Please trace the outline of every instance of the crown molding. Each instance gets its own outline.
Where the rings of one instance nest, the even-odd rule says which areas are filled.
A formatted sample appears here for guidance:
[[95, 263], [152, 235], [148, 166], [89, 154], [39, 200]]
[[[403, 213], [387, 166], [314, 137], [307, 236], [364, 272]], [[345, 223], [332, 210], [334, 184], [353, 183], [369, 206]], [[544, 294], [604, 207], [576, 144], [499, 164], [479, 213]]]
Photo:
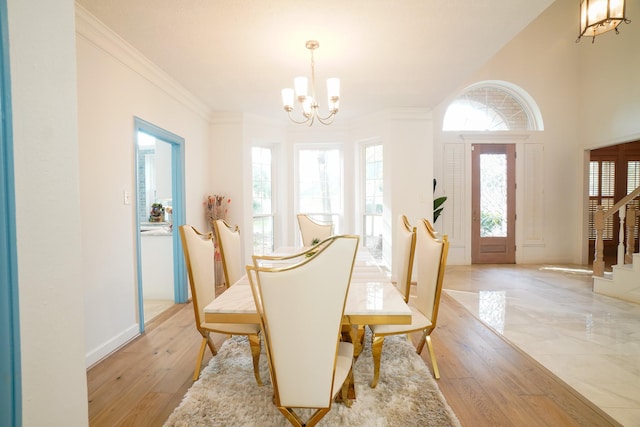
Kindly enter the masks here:
[[206, 104], [196, 97], [122, 38], [100, 21], [77, 2], [75, 6], [76, 24], [76, 35], [83, 38], [144, 78], [208, 122], [211, 117], [211, 110]]

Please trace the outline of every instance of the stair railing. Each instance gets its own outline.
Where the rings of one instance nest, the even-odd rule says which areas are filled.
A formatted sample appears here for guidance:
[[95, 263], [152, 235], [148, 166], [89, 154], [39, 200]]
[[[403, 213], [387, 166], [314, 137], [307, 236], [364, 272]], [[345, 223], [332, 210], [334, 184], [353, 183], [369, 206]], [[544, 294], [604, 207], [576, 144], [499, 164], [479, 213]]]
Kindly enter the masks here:
[[602, 205], [598, 205], [594, 214], [594, 225], [596, 233], [595, 250], [593, 266], [593, 275], [603, 277], [605, 266], [603, 253], [604, 249], [604, 237], [605, 220], [610, 217], [616, 212], [619, 212], [620, 227], [617, 251], [617, 260], [618, 264], [632, 264], [632, 255], [635, 245], [635, 229], [638, 225], [638, 218], [640, 215], [635, 206], [628, 203], [640, 195], [640, 186], [609, 208], [606, 212]]

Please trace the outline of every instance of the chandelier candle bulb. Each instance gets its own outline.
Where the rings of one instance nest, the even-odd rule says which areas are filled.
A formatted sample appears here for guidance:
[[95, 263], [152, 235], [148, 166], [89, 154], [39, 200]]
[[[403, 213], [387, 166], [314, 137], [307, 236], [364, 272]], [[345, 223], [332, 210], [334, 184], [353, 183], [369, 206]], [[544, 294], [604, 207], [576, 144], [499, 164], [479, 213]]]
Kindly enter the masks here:
[[294, 90], [290, 88], [285, 88], [287, 89], [282, 89], [282, 99], [284, 108], [286, 111], [290, 111], [293, 109], [294, 101]]
[[294, 78], [294, 85], [297, 98], [302, 101], [307, 95], [308, 85], [308, 81], [306, 77], [299, 77], [301, 76]]
[[328, 98], [329, 104], [334, 104], [338, 101], [339, 97], [340, 89], [340, 82], [339, 78], [328, 78], [327, 81], [327, 88]]

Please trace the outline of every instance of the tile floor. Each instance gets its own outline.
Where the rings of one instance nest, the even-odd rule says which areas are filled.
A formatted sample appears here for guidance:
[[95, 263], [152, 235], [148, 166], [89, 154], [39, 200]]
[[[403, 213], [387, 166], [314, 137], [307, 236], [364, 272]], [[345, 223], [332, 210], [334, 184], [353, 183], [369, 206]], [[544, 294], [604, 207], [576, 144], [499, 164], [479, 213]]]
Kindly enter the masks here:
[[624, 426], [640, 426], [640, 305], [592, 293], [591, 271], [586, 267], [562, 265], [474, 265], [470, 266], [447, 266], [443, 289], [474, 315], [532, 357]]

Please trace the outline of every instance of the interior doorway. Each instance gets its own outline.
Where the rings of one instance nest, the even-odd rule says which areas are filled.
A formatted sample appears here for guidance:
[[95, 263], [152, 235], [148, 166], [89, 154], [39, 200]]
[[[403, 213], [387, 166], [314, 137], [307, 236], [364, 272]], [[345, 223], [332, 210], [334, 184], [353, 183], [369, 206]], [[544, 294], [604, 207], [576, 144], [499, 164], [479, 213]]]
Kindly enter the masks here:
[[184, 140], [180, 137], [137, 118], [135, 122], [136, 198], [136, 229], [138, 272], [138, 306], [140, 332], [144, 331], [144, 324], [175, 304], [185, 302], [187, 298], [185, 267], [177, 227], [184, 222]]
[[14, 179], [12, 114], [11, 105], [8, 26], [6, 0], [0, 0], [0, 155], [0, 226], [3, 236], [0, 248], [0, 342], [0, 379], [0, 425], [22, 425], [22, 382], [18, 280], [15, 192]]
[[[588, 234], [589, 238], [588, 255], [589, 264], [592, 264], [595, 254], [595, 240], [596, 234], [593, 215], [600, 204], [606, 210], [611, 209], [616, 203], [640, 185], [640, 140], [596, 149], [590, 151], [588, 186], [589, 186], [589, 213]], [[611, 271], [612, 265], [618, 264], [617, 253], [620, 235], [620, 223], [618, 211], [605, 220], [605, 227], [603, 233], [603, 256], [606, 271]], [[633, 252], [637, 251], [640, 240], [638, 226], [634, 230], [635, 245]], [[637, 199], [631, 202], [640, 212], [640, 201]]]
[[145, 324], [175, 304], [173, 280], [173, 231], [172, 214], [173, 210], [171, 172], [171, 144], [140, 130], [137, 135], [138, 149], [138, 179], [137, 183], [138, 211], [140, 226], [140, 248], [141, 262], [143, 311]]
[[473, 144], [472, 149], [472, 249], [471, 258], [472, 264], [490, 263], [503, 264], [511, 264], [515, 263], [515, 153], [515, 144]]

